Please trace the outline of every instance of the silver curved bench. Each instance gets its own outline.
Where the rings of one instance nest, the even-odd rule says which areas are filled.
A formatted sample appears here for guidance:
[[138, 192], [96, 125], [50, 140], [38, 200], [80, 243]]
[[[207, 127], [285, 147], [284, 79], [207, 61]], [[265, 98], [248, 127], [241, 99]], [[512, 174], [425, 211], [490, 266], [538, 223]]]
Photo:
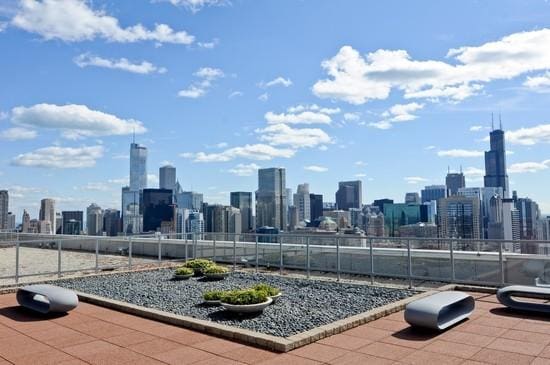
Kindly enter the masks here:
[[539, 287], [515, 285], [513, 286], [509, 286], [502, 288], [497, 291], [497, 297], [500, 303], [510, 308], [518, 310], [550, 313], [550, 303], [539, 303], [520, 301], [512, 298], [513, 296], [522, 297], [544, 299], [550, 300], [550, 287]]
[[73, 291], [52, 285], [41, 284], [39, 285], [32, 285], [23, 287], [18, 290], [16, 296], [17, 302], [23, 307], [42, 313], [62, 313], [67, 312], [77, 307], [78, 303], [78, 297]]
[[423, 327], [432, 329], [443, 330], [467, 318], [474, 311], [475, 303], [473, 297], [462, 292], [452, 291], [445, 291], [430, 296], [410, 303], [406, 306], [405, 313], [405, 319], [411, 326]]

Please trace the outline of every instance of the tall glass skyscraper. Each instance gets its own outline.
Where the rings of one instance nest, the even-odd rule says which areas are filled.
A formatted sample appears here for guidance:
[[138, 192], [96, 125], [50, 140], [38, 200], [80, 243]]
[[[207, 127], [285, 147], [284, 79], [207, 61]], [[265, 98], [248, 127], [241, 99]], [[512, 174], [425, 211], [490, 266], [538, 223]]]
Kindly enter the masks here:
[[138, 191], [142, 190], [147, 187], [147, 148], [134, 142], [130, 145], [130, 191]]
[[335, 195], [336, 201], [337, 209], [342, 210], [347, 210], [350, 208], [362, 208], [362, 182], [359, 180], [355, 181], [339, 182], [339, 188]]
[[256, 192], [256, 215], [257, 227], [272, 227], [281, 230], [285, 230], [287, 225], [287, 202], [286, 179], [286, 172], [284, 168], [267, 168], [258, 170], [258, 189]]
[[485, 152], [485, 168], [484, 187], [500, 187], [503, 189], [504, 197], [508, 199], [509, 195], [508, 178], [506, 170], [505, 136], [501, 125], [500, 129], [494, 130], [490, 133], [490, 150]]
[[252, 203], [252, 192], [230, 192], [230, 202], [231, 206], [240, 209], [241, 217], [241, 232], [245, 233], [249, 232], [253, 230]]
[[0, 190], [0, 229], [8, 229], [8, 214], [9, 198], [8, 191], [6, 190]]
[[174, 192], [176, 185], [176, 168], [172, 166], [168, 165], [166, 165], [159, 168], [159, 188], [162, 189], [169, 189], [173, 191]]

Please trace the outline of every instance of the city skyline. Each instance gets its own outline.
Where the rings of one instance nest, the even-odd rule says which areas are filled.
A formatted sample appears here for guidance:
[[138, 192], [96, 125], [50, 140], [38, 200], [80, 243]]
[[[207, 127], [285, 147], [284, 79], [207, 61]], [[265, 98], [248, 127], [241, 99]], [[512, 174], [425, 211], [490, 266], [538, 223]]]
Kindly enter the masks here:
[[[55, 198], [57, 210], [82, 210], [94, 202], [104, 208], [120, 209], [120, 188], [128, 184], [128, 146], [135, 134], [136, 142], [148, 147], [148, 187], [158, 187], [158, 167], [170, 163], [176, 167], [183, 190], [205, 193], [204, 202], [229, 204], [229, 191], [255, 191], [257, 168], [286, 167], [287, 185], [295, 191], [298, 184], [308, 182], [312, 192], [332, 202], [339, 181], [363, 180], [363, 203], [386, 197], [402, 202], [406, 192], [419, 192], [426, 185], [443, 185], [448, 166], [457, 171], [462, 165], [469, 187], [483, 186], [484, 152], [488, 150], [491, 113], [501, 114], [506, 133], [510, 190], [539, 202], [543, 213], [550, 214], [550, 196], [544, 186], [550, 175], [550, 126], [547, 115], [550, 57], [542, 45], [550, 41], [546, 2], [483, 4], [467, 2], [454, 9], [434, 7], [437, 19], [405, 3], [394, 14], [376, 4], [357, 3], [344, 9], [330, 2], [287, 2], [287, 7], [243, 1], [195, 9], [175, 8], [168, 2], [129, 5], [103, 1], [86, 3], [70, 0], [90, 16], [92, 34], [81, 34], [79, 29], [51, 28], [52, 21], [28, 4], [9, 1], [0, 8], [0, 45], [13, 55], [0, 60], [0, 74], [5, 86], [0, 91], [0, 188], [10, 191], [10, 209], [20, 221], [23, 209], [37, 217], [41, 198]], [[102, 17], [116, 18], [126, 37], [122, 39], [99, 28]], [[383, 72], [378, 62], [384, 62], [397, 81], [374, 82], [368, 72]], [[522, 57], [511, 52], [519, 47], [532, 51], [529, 59], [517, 59], [526, 66], [508, 64], [498, 57]], [[140, 23], [149, 31], [147, 38], [134, 39], [128, 27]], [[154, 24], [168, 24], [172, 30], [169, 36], [159, 37]], [[420, 74], [422, 68], [446, 80], [438, 83]], [[408, 29], [409, 16], [426, 27]], [[251, 20], [266, 11], [274, 15], [259, 22]], [[456, 70], [460, 67], [469, 71], [468, 77]], [[337, 18], [336, 27], [324, 28]], [[34, 26], [27, 19], [40, 19]], [[489, 12], [500, 16], [483, 18]], [[385, 25], [383, 18], [396, 21]], [[346, 86], [338, 84], [348, 76]]]

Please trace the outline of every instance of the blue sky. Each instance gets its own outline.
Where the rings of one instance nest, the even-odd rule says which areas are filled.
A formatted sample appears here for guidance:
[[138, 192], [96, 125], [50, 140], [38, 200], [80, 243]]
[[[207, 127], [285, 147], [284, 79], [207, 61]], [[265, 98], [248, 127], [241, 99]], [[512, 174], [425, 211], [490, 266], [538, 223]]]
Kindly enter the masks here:
[[287, 185], [295, 190], [297, 183], [309, 182], [312, 192], [324, 194], [327, 201], [333, 201], [338, 180], [363, 179], [364, 201], [387, 197], [401, 201], [407, 191], [419, 191], [424, 185], [442, 184], [448, 167], [465, 169], [468, 186], [481, 186], [491, 113], [501, 113], [508, 140], [508, 166], [512, 189], [539, 202], [543, 211], [550, 213], [550, 196], [547, 188], [550, 175], [550, 46], [550, 3], [546, 1], [379, 2], [311, 0], [293, 1], [211, 0], [131, 1], [25, 0], [20, 2], [8, 0], [0, 5], [0, 186], [11, 191], [11, 208], [19, 217], [24, 208], [36, 217], [41, 197], [57, 198], [59, 209], [83, 209], [93, 201], [104, 207], [119, 207], [120, 189], [128, 177], [128, 151], [134, 129], [137, 141], [149, 147], [148, 171], [154, 188], [160, 165], [172, 162], [184, 188], [203, 192], [208, 202], [228, 203], [230, 190], [254, 191], [257, 185], [256, 168], [278, 166], [287, 167]]

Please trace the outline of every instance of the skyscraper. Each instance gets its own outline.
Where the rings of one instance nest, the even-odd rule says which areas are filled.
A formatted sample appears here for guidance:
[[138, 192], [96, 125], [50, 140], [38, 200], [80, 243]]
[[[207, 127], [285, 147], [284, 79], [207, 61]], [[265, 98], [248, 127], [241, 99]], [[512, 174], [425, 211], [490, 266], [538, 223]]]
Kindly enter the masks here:
[[107, 236], [117, 236], [121, 229], [121, 224], [120, 211], [116, 209], [105, 209], [103, 216], [103, 227], [105, 232]]
[[22, 220], [22, 225], [21, 232], [24, 233], [28, 233], [30, 228], [30, 217], [29, 213], [25, 210], [23, 211]]
[[160, 230], [163, 224], [169, 224], [174, 221], [174, 207], [172, 201], [172, 191], [167, 189], [143, 189], [143, 231], [147, 232]]
[[322, 216], [323, 216], [323, 195], [317, 194], [310, 194], [310, 218], [312, 222]]
[[453, 173], [449, 172], [446, 176], [446, 180], [447, 196], [452, 196], [457, 195], [459, 189], [465, 187], [465, 177], [462, 171], [458, 173]]
[[203, 199], [203, 194], [195, 192], [189, 191], [184, 191], [176, 194], [175, 197], [178, 208], [182, 208], [191, 210], [202, 211]]
[[7, 190], [0, 190], [0, 230], [3, 230], [8, 229], [8, 223], [9, 195]]
[[420, 204], [421, 202], [419, 194], [416, 192], [407, 192], [405, 196], [405, 203], [408, 204]]
[[504, 194], [504, 198], [508, 198], [509, 194], [508, 179], [506, 168], [505, 137], [504, 131], [502, 129], [502, 125], [501, 123], [499, 129], [493, 129], [490, 133], [490, 150], [485, 152], [485, 166], [484, 187], [502, 187]]
[[293, 200], [293, 204], [297, 210], [297, 218], [298, 222], [311, 221], [311, 205], [309, 189], [309, 184], [306, 183], [298, 185], [296, 194], [294, 194]]
[[147, 148], [134, 142], [130, 145], [130, 187], [129, 185], [131, 191], [138, 191], [142, 190], [147, 187]]
[[122, 204], [121, 208], [122, 220], [122, 231], [126, 234], [133, 234], [142, 232], [143, 222], [143, 217], [140, 212], [140, 200], [141, 195], [140, 191], [133, 191], [128, 187], [122, 187]]
[[[536, 226], [537, 222], [540, 218], [540, 211], [537, 203], [532, 200], [528, 198], [519, 198], [516, 203], [516, 207], [519, 212], [520, 239], [525, 240], [536, 240]], [[528, 252], [523, 246], [522, 248], [522, 252]]]
[[46, 221], [50, 222], [51, 227], [52, 231], [48, 234], [55, 234], [56, 225], [56, 221], [55, 202], [53, 199], [41, 199], [41, 205], [39, 213], [39, 221]]
[[104, 218], [103, 211], [99, 205], [93, 203], [87, 207], [86, 214], [87, 220], [86, 218], [87, 235], [102, 235], [103, 229], [103, 224]]
[[252, 203], [252, 192], [230, 192], [230, 202], [231, 206], [240, 209], [241, 219], [241, 232], [245, 233], [249, 232], [253, 230]]
[[439, 237], [446, 238], [480, 239], [480, 199], [461, 196], [452, 196], [443, 199], [439, 199], [437, 208], [438, 214]]
[[62, 211], [63, 227], [63, 234], [74, 235], [79, 235], [83, 228], [83, 211]]
[[431, 201], [437, 201], [438, 199], [446, 197], [446, 193], [447, 189], [445, 185], [431, 185], [429, 186], [425, 186], [425, 188], [421, 190], [421, 202], [423, 203]]
[[159, 168], [159, 189], [167, 189], [175, 191], [176, 183], [176, 168], [170, 165], [166, 165]]
[[276, 228], [280, 230], [285, 230], [287, 226], [287, 209], [286, 173], [284, 168], [266, 168], [258, 170], [258, 189], [256, 192], [256, 214], [257, 228], [266, 226]]
[[339, 182], [339, 188], [335, 195], [336, 201], [337, 209], [343, 210], [347, 210], [350, 208], [362, 208], [362, 182], [359, 180], [355, 181], [351, 181]]

